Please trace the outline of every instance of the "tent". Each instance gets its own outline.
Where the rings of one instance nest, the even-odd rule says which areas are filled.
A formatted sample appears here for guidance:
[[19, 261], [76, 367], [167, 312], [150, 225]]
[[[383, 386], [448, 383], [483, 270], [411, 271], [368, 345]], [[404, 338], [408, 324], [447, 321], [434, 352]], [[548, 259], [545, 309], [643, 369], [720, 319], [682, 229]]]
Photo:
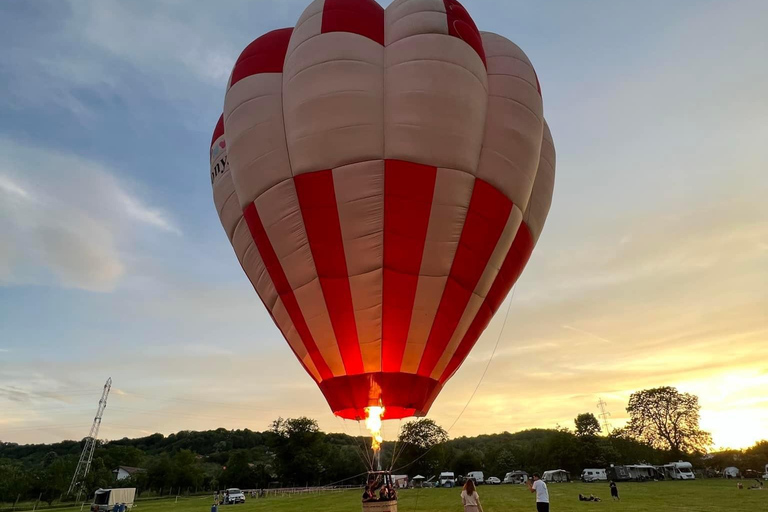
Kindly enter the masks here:
[[547, 483], [562, 482], [570, 482], [570, 472], [560, 469], [545, 471], [542, 476], [542, 480]]
[[413, 484], [413, 487], [418, 487], [418, 488], [422, 487], [425, 479], [425, 477], [421, 475], [415, 475], [411, 480]]
[[740, 476], [740, 472], [738, 468], [734, 467], [728, 467], [723, 470], [723, 477], [728, 479], [733, 478], [739, 478]]

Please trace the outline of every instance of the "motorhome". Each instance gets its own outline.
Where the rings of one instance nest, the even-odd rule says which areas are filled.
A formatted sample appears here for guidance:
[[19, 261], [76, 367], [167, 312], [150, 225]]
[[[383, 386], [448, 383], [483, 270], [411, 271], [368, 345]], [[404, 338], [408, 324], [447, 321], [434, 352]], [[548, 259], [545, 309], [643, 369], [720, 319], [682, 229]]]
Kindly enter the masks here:
[[671, 479], [678, 480], [695, 480], [695, 475], [691, 463], [682, 461], [678, 461], [663, 466], [664, 476]]
[[605, 469], [595, 468], [584, 468], [581, 474], [581, 480], [584, 482], [606, 481], [608, 480]]
[[441, 472], [439, 476], [439, 487], [453, 487], [456, 485], [456, 481], [455, 476], [453, 472]]
[[765, 472], [762, 478], [766, 480], [768, 480], [768, 464], [766, 464], [764, 469], [765, 471]]
[[484, 482], [484, 473], [481, 471], [472, 471], [467, 474], [467, 479], [471, 479], [474, 480], [475, 484], [483, 484]]
[[505, 474], [503, 481], [504, 484], [524, 484], [528, 479], [528, 474], [524, 471], [518, 470], [516, 471], [509, 472]]
[[115, 488], [103, 489], [99, 488], [94, 494], [94, 499], [90, 509], [93, 512], [105, 512], [114, 510], [115, 505], [124, 505], [127, 510], [133, 508], [136, 488]]

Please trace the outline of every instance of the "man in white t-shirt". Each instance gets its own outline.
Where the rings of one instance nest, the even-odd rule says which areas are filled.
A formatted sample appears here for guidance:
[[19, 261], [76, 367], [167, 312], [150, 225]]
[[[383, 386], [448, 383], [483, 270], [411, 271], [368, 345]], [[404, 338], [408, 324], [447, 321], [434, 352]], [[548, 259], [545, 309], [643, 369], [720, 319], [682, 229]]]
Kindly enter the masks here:
[[531, 493], [536, 493], [536, 500], [537, 512], [549, 512], [549, 496], [547, 486], [544, 481], [541, 480], [539, 474], [535, 473], [533, 475], [533, 484], [530, 479], [526, 482]]

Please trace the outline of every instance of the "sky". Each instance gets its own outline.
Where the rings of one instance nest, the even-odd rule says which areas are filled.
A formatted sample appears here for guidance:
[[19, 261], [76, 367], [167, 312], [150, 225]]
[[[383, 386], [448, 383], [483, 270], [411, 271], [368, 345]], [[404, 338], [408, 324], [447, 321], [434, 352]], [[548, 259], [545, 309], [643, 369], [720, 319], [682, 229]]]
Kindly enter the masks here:
[[[221, 111], [228, 73], [241, 49], [267, 30], [294, 25], [308, 0], [184, 0], [6, 0], [0, 3], [0, 278], [0, 440], [28, 444], [86, 437], [106, 378], [114, 382], [100, 435], [107, 439], [222, 427], [264, 430], [276, 417], [315, 417], [323, 430], [360, 434], [359, 424], [334, 418], [316, 386], [299, 365], [239, 267], [212, 205], [208, 165], [209, 137]], [[521, 45], [536, 67], [558, 156], [553, 206], [537, 248], [511, 299], [508, 322], [499, 314], [428, 414], [453, 436], [572, 425], [576, 414], [597, 411], [598, 398], [606, 401], [612, 427], [625, 424], [627, 399], [633, 391], [670, 384], [700, 397], [702, 428], [712, 432], [716, 448], [749, 446], [768, 433], [768, 68], [768, 3], [761, 1], [555, 1], [465, 0], [480, 30], [494, 31]], [[399, 422], [385, 422], [384, 437], [395, 437]]]

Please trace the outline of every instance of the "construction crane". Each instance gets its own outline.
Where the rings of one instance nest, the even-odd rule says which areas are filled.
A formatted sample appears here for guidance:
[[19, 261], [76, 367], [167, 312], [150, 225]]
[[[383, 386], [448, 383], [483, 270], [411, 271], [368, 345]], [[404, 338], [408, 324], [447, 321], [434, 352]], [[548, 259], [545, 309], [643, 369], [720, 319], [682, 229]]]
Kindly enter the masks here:
[[112, 384], [111, 376], [106, 382], [104, 386], [101, 398], [99, 401], [97, 412], [88, 436], [86, 437], [84, 446], [68, 490], [66, 495], [72, 495], [77, 487], [77, 494], [76, 501], [79, 501], [83, 488], [84, 481], [90, 469], [101, 423], [103, 414], [107, 404], [107, 400]]

